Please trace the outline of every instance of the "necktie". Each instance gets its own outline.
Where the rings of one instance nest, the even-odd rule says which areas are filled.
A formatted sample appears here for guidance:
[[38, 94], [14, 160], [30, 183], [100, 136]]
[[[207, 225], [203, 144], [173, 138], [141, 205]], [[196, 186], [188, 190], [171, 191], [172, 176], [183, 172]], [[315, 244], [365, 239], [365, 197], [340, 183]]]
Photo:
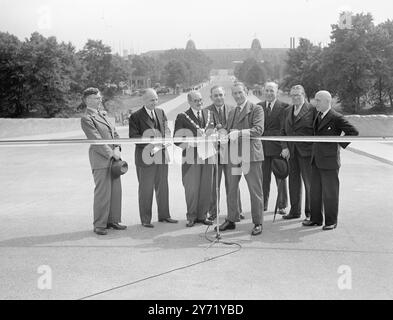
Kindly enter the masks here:
[[201, 127], [202, 123], [202, 121], [200, 111], [197, 111], [197, 118], [199, 126]]
[[150, 116], [154, 123], [154, 127], [157, 128], [157, 122], [156, 118], [154, 114], [154, 112], [155, 111], [151, 110], [151, 116]]
[[318, 112], [317, 120], [317, 124], [318, 126], [321, 122], [322, 120], [322, 113], [320, 112]]
[[224, 120], [223, 106], [222, 106], [220, 107], [219, 108], [219, 114], [218, 112], [219, 117], [219, 121], [221, 125], [224, 125], [225, 119]]
[[269, 116], [271, 112], [270, 104], [271, 105], [268, 101], [267, 103], [267, 108], [266, 109], [268, 117]]

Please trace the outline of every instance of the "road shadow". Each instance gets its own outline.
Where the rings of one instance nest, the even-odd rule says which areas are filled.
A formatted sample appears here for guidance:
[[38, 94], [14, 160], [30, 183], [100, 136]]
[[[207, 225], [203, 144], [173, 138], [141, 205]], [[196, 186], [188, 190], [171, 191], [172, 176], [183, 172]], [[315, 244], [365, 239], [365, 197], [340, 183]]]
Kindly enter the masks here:
[[[122, 231], [114, 230], [108, 230], [107, 236], [98, 236], [91, 229], [82, 231], [35, 236], [18, 237], [0, 241], [0, 247], [34, 247], [36, 246], [47, 247], [130, 247], [142, 249], [176, 249], [195, 248], [208, 245], [210, 241], [215, 241], [216, 233], [214, 230], [215, 225], [208, 227], [201, 224], [197, 224], [190, 229], [185, 226], [187, 221], [181, 220], [176, 224], [153, 222], [155, 228], [146, 228], [139, 224], [128, 226], [126, 230]], [[279, 217], [274, 223], [266, 219], [262, 235], [255, 236], [251, 236], [251, 230], [253, 226], [251, 219], [247, 218], [236, 224], [236, 229], [222, 232], [220, 233], [223, 240], [227, 240], [245, 242], [257, 242], [271, 244], [279, 244], [305, 242], [304, 238], [311, 235], [322, 231], [320, 227], [305, 228], [301, 224], [302, 219], [290, 220], [283, 220]], [[220, 223], [224, 222], [224, 217], [220, 217]], [[249, 217], [249, 213], [246, 213], [246, 217]]]

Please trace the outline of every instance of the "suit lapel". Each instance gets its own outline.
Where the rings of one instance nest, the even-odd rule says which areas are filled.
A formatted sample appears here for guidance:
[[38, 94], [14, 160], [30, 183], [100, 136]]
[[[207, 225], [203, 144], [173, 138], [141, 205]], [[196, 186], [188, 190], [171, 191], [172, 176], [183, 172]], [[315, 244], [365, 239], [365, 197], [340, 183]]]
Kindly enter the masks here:
[[149, 114], [147, 112], [145, 108], [146, 107], [142, 107], [143, 109], [143, 118], [145, 122], [150, 128], [154, 129], [154, 122], [151, 118]]
[[248, 100], [240, 113], [238, 120], [238, 124], [239, 123], [251, 112], [250, 106], [250, 102]]
[[225, 115], [225, 120], [228, 121], [229, 111], [230, 111], [229, 108], [230, 110], [229, 105], [228, 107], [225, 103], [224, 105]]
[[236, 111], [235, 107], [232, 112], [229, 113], [227, 120], [226, 128], [228, 131], [232, 128], [233, 128], [234, 117], [236, 112]]
[[107, 126], [109, 128], [112, 138], [114, 138], [114, 134], [113, 129], [114, 129], [109, 122], [102, 118], [100, 115], [96, 114], [91, 114], [92, 118], [96, 121]]
[[[204, 119], [204, 127], [209, 128], [213, 127], [214, 129], [214, 118], [213, 111], [205, 109], [203, 109], [202, 112]], [[210, 113], [210, 120], [209, 117], [209, 111]], [[217, 118], [218, 120], [218, 115]], [[210, 125], [211, 124], [213, 125]]]
[[327, 125], [333, 116], [332, 111], [333, 110], [329, 110], [329, 111], [324, 117], [318, 125], [318, 130], [322, 129], [323, 127]]
[[162, 112], [157, 112], [157, 110], [155, 110], [155, 113], [157, 121], [158, 121], [160, 130], [157, 130], [163, 135], [165, 135], [165, 131], [164, 122], [162, 114]]
[[272, 117], [279, 113], [280, 109], [280, 105], [277, 99], [273, 106], [273, 109], [270, 114], [270, 117]]
[[308, 112], [309, 108], [308, 104], [304, 103], [299, 113], [295, 119], [295, 122], [297, 122]]
[[290, 126], [292, 126], [293, 125], [294, 105], [292, 105], [289, 110], [287, 118], [288, 121]]
[[193, 111], [190, 107], [188, 111], [187, 109], [187, 113], [190, 117], [195, 123], [198, 123], [198, 120]]
[[[185, 113], [196, 123], [198, 122], [191, 108], [191, 106]], [[188, 119], [186, 120], [189, 128], [191, 128], [192, 131], [194, 135], [197, 135], [197, 129]]]

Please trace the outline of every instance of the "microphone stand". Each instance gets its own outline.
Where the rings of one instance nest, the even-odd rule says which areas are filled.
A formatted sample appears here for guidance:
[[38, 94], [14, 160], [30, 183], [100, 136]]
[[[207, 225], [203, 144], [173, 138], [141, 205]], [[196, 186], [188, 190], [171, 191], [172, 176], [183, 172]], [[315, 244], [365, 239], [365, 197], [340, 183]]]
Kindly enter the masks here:
[[217, 146], [217, 151], [215, 157], [215, 162], [214, 166], [215, 170], [215, 174], [214, 178], [216, 183], [216, 223], [215, 232], [216, 230], [215, 240], [210, 244], [208, 248], [212, 246], [216, 243], [220, 241], [221, 237], [219, 229], [219, 225], [220, 207], [220, 196], [219, 175], [218, 170], [219, 172], [219, 143], [220, 139], [218, 133], [216, 138]]

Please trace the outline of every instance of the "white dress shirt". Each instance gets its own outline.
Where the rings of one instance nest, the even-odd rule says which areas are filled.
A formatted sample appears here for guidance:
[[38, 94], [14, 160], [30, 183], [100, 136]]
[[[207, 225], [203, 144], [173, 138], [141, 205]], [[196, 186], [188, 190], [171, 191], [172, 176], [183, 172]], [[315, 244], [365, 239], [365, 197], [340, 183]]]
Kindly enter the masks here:
[[299, 107], [294, 106], [294, 115], [296, 116], [300, 113], [302, 106], [303, 108], [304, 103]]
[[329, 107], [326, 111], [321, 114], [321, 118], [322, 120], [331, 109], [331, 107]]
[[148, 109], [145, 105], [144, 107], [145, 109], [148, 114], [153, 121], [156, 119], [155, 113], [153, 108], [153, 110]]

